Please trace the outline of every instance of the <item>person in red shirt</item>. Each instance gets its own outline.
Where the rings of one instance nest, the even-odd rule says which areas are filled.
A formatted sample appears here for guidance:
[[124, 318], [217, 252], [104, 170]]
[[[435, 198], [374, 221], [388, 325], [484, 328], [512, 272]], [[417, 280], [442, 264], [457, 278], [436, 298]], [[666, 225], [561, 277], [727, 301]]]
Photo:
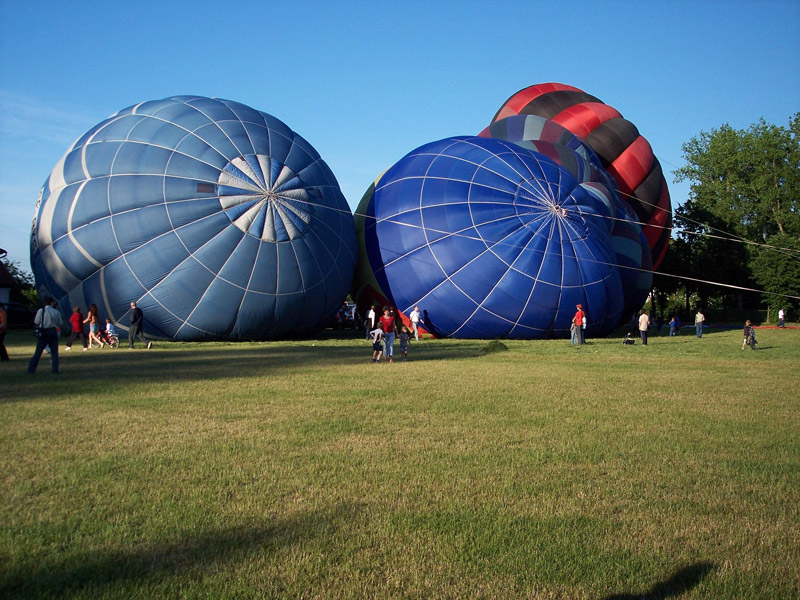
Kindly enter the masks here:
[[74, 306], [72, 315], [70, 317], [71, 331], [69, 339], [64, 350], [71, 350], [72, 342], [79, 336], [83, 344], [83, 350], [87, 350], [87, 341], [84, 329], [83, 321], [83, 317], [78, 306]]
[[387, 361], [393, 364], [393, 346], [395, 338], [395, 317], [392, 310], [389, 306], [385, 306], [383, 315], [380, 319], [381, 326], [383, 330], [383, 340], [385, 347], [384, 356]]
[[578, 346], [584, 344], [583, 323], [585, 316], [584, 312], [581, 304], [577, 304], [576, 307], [577, 310], [574, 316], [572, 321], [574, 329], [575, 338], [575, 342]]

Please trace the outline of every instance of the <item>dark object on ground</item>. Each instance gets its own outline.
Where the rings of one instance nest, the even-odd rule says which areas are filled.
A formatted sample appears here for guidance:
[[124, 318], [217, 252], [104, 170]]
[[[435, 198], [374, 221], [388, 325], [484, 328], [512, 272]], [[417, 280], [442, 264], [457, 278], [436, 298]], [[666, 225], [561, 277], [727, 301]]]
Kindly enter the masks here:
[[481, 349], [481, 353], [486, 354], [497, 352], [508, 351], [508, 348], [505, 344], [498, 340], [493, 340]]

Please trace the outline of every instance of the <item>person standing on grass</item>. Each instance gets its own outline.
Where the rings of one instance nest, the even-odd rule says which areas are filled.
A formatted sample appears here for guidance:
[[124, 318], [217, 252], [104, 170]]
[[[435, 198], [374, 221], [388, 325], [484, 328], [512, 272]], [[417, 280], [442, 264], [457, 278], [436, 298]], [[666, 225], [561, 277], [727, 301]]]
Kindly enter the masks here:
[[416, 341], [419, 341], [419, 336], [418, 327], [420, 322], [424, 323], [420, 316], [419, 307], [415, 304], [414, 309], [410, 314], [409, 318], [411, 322], [414, 336]]
[[695, 319], [696, 337], [700, 338], [702, 337], [705, 318], [704, 315], [699, 308], [696, 314]]
[[780, 308], [778, 312], [778, 327], [783, 328], [785, 327], [785, 313], [783, 308]]
[[374, 330], [376, 326], [377, 318], [376, 310], [377, 306], [373, 304], [370, 307], [367, 313], [365, 322], [366, 336], [368, 340], [371, 335], [372, 330]]
[[147, 349], [152, 348], [152, 343], [146, 340], [143, 333], [143, 313], [134, 300], [130, 304], [130, 317], [129, 340], [129, 349], [134, 349], [134, 338], [138, 335], [142, 342], [146, 344]]
[[383, 315], [380, 319], [381, 326], [383, 331], [383, 339], [385, 348], [384, 357], [388, 362], [393, 363], [393, 346], [395, 338], [395, 317], [390, 306], [385, 306], [383, 310]]
[[674, 337], [677, 333], [677, 320], [675, 316], [673, 315], [670, 320], [669, 325], [670, 332], [669, 333], [670, 337]]
[[53, 374], [59, 374], [58, 342], [61, 328], [63, 324], [61, 313], [55, 307], [55, 302], [53, 298], [49, 296], [45, 298], [44, 306], [37, 311], [34, 320], [34, 324], [39, 329], [39, 334], [35, 351], [29, 362], [27, 372], [31, 374], [35, 373], [42, 353], [46, 347], [49, 348], [51, 358]]
[[585, 311], [584, 312], [582, 319], [582, 324], [580, 333], [581, 339], [581, 344], [585, 344], [586, 340], [585, 334], [586, 336], [587, 317]]
[[76, 338], [80, 338], [82, 342], [84, 351], [87, 351], [87, 341], [83, 324], [84, 323], [83, 316], [78, 306], [73, 306], [73, 312], [69, 319], [71, 327], [70, 337], [65, 347], [65, 351], [70, 351], [72, 345]]
[[10, 361], [9, 356], [6, 348], [4, 342], [8, 327], [8, 316], [4, 306], [1, 302], [0, 304], [0, 361]]
[[576, 304], [576, 312], [572, 319], [571, 336], [571, 343], [577, 345], [581, 345], [584, 343], [583, 336], [583, 329], [585, 314], [582, 309], [582, 304]]
[[638, 327], [643, 346], [647, 346], [647, 334], [650, 321], [646, 311], [642, 310], [638, 320]]

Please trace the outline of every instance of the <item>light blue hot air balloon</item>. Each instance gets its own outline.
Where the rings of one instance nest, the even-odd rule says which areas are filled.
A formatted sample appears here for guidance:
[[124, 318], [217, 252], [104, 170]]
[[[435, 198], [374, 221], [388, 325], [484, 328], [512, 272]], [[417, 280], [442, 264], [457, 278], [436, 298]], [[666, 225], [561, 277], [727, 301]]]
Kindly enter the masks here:
[[124, 331], [131, 301], [136, 301], [145, 314], [144, 331], [151, 336], [179, 340], [220, 339], [267, 339], [310, 332], [328, 323], [348, 293], [357, 256], [352, 214], [333, 174], [314, 148], [279, 119], [236, 102], [195, 96], [178, 96], [134, 105], [99, 123], [74, 143], [53, 170], [43, 188], [36, 209], [31, 241], [31, 261], [39, 293], [57, 298], [63, 310], [94, 303]]

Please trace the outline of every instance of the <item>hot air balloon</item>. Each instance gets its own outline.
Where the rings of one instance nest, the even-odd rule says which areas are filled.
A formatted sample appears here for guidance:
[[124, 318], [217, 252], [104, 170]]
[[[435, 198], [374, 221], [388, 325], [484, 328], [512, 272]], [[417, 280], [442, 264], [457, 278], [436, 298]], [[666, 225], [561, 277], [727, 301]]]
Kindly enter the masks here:
[[566, 169], [544, 155], [499, 139], [463, 136], [438, 140], [412, 151], [382, 175], [365, 194], [358, 209], [357, 229], [362, 246], [355, 289], [361, 306], [374, 301], [392, 304], [404, 315], [419, 304], [427, 329], [437, 335], [465, 338], [537, 338], [567, 336], [576, 304], [581, 303], [590, 316], [588, 334], [605, 335], [619, 323], [623, 304], [622, 285], [611, 240], [611, 190], [596, 182], [581, 183]]
[[615, 180], [604, 168], [600, 159], [591, 148], [578, 137], [554, 121], [535, 115], [514, 115], [496, 121], [479, 133], [479, 137], [492, 137], [509, 141], [547, 156], [565, 168], [581, 183], [597, 182], [614, 192], [606, 196], [611, 202], [609, 209], [609, 221], [612, 246], [616, 255], [622, 281], [624, 300], [622, 319], [626, 320], [645, 303], [652, 287], [652, 261], [650, 248], [635, 213], [628, 202], [621, 197]]
[[649, 144], [632, 122], [624, 119], [616, 109], [603, 103], [595, 97], [575, 87], [558, 83], [546, 83], [527, 87], [511, 96], [499, 109], [492, 121], [498, 121], [513, 115], [538, 115], [559, 124], [583, 140], [597, 154], [616, 181], [623, 196], [635, 211], [640, 221], [645, 224], [643, 230], [652, 252], [653, 268], [658, 267], [667, 249], [671, 229], [671, 207], [669, 193], [662, 169]]
[[36, 208], [31, 240], [31, 261], [39, 292], [59, 299], [62, 309], [94, 303], [124, 331], [131, 301], [136, 301], [145, 314], [144, 330], [151, 336], [177, 340], [222, 339], [267, 339], [311, 331], [328, 323], [348, 292], [357, 253], [353, 218], [332, 172], [312, 146], [277, 118], [233, 101], [193, 96], [178, 96], [134, 105], [104, 120], [80, 137], [67, 151], [43, 186]]

